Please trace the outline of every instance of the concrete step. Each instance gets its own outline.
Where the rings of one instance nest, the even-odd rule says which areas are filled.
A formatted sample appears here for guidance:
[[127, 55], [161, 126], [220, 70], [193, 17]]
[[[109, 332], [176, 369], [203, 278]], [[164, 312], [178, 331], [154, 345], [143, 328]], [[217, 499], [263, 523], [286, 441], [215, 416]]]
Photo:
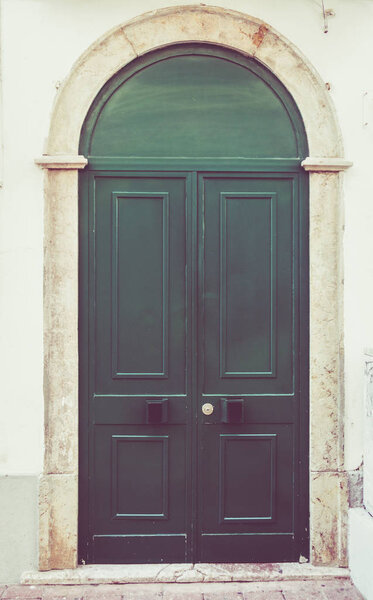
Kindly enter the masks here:
[[173, 583], [226, 582], [279, 581], [288, 580], [349, 578], [350, 574], [348, 569], [343, 568], [314, 566], [308, 563], [244, 563], [216, 564], [212, 563], [180, 564], [166, 564], [98, 565], [85, 565], [74, 569], [26, 572], [22, 575], [21, 583], [38, 585], [62, 583], [66, 584], [105, 583]]
[[350, 579], [343, 577], [341, 578], [322, 578], [275, 581], [208, 583], [154, 583], [120, 584], [80, 584], [18, 585], [0, 586], [0, 600], [142, 600], [362, 600], [362, 597], [354, 587]]

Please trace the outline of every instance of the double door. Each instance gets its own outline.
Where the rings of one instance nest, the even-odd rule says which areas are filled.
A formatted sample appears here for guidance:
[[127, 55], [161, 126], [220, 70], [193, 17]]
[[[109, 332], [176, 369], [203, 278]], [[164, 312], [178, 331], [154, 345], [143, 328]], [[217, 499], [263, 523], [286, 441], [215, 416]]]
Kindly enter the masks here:
[[80, 222], [80, 556], [88, 563], [225, 562], [259, 562], [294, 561], [307, 552], [307, 243], [307, 214], [300, 172], [134, 172], [94, 171], [84, 174], [81, 189]]

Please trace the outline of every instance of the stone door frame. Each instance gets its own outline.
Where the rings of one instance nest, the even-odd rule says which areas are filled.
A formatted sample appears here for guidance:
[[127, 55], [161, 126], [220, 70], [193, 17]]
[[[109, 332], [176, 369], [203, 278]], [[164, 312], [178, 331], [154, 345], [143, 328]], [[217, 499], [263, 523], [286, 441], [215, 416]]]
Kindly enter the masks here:
[[346, 566], [347, 507], [347, 474], [344, 467], [343, 444], [343, 300], [341, 246], [342, 225], [341, 172], [352, 165], [343, 159], [343, 149], [336, 115], [324, 83], [301, 52], [266, 23], [245, 14], [215, 7], [190, 5], [153, 11], [115, 28], [93, 44], [76, 63], [59, 91], [54, 105], [45, 154], [35, 162], [45, 168], [44, 267], [44, 367], [45, 445], [44, 471], [40, 481], [39, 512], [39, 570], [76, 568], [78, 537], [78, 170], [85, 167], [87, 160], [78, 154], [81, 128], [91, 103], [107, 80], [137, 56], [160, 47], [183, 42], [206, 42], [230, 48], [257, 59], [272, 70], [293, 96], [304, 119], [310, 153], [303, 165], [310, 173], [310, 505], [311, 563], [316, 564]]

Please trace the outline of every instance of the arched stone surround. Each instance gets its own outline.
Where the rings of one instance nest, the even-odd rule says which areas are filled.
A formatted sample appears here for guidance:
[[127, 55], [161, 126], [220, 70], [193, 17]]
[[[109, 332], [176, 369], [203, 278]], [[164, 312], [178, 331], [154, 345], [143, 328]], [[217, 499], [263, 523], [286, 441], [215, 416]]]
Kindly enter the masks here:
[[346, 565], [347, 476], [344, 470], [343, 443], [343, 338], [341, 241], [342, 223], [340, 172], [350, 164], [342, 160], [343, 152], [337, 120], [325, 85], [304, 56], [290, 43], [265, 23], [244, 14], [209, 6], [183, 6], [148, 13], [114, 29], [92, 45], [77, 62], [59, 92], [54, 106], [45, 155], [36, 162], [45, 168], [45, 232], [44, 321], [45, 370], [44, 375], [45, 419], [45, 451], [44, 472], [40, 484], [40, 505], [39, 570], [74, 568], [77, 564], [78, 472], [78, 169], [85, 167], [86, 159], [77, 155], [81, 128], [90, 105], [105, 82], [120, 69], [137, 56], [154, 49], [185, 41], [203, 41], [222, 45], [256, 58], [274, 72], [294, 97], [305, 123], [311, 158], [306, 160], [304, 166], [310, 172], [310, 334], [311, 476], [310, 487], [311, 509], [311, 561], [315, 564]]

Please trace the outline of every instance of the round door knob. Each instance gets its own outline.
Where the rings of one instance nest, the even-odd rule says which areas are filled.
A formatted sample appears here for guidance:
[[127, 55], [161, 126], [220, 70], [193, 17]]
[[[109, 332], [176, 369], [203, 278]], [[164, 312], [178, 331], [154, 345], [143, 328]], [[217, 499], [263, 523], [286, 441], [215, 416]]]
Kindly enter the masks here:
[[212, 404], [210, 403], [204, 403], [202, 407], [202, 411], [204, 415], [211, 415], [213, 412], [214, 408]]

